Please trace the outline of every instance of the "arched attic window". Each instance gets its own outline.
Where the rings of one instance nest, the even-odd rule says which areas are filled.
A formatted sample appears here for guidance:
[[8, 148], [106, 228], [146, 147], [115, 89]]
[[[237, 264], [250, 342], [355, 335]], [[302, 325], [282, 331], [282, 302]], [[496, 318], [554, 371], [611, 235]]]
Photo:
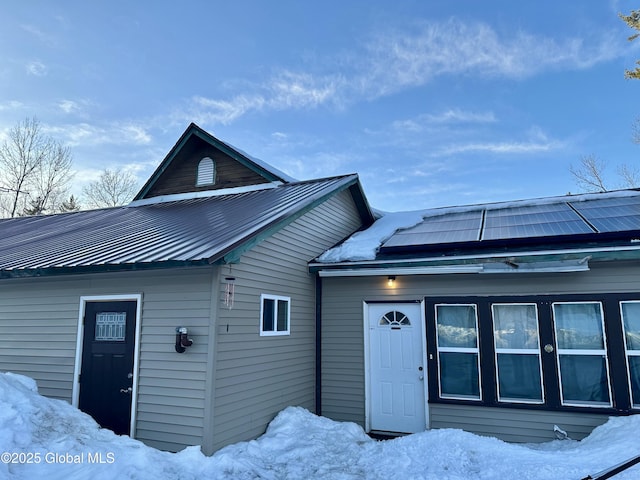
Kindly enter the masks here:
[[215, 163], [210, 157], [205, 157], [198, 163], [197, 173], [196, 186], [200, 186], [211, 185], [215, 183], [216, 179], [216, 172]]

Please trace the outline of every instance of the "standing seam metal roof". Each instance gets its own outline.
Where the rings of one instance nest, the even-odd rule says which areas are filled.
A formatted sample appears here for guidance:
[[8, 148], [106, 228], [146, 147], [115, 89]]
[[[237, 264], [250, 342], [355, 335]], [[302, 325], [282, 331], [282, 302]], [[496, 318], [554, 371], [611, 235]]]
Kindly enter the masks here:
[[166, 263], [204, 264], [213, 262], [263, 230], [309, 207], [315, 202], [352, 185], [357, 182], [357, 174], [324, 179], [284, 184], [275, 188], [208, 197], [54, 215], [29, 217], [0, 220], [0, 276], [28, 275], [45, 269], [152, 265]]

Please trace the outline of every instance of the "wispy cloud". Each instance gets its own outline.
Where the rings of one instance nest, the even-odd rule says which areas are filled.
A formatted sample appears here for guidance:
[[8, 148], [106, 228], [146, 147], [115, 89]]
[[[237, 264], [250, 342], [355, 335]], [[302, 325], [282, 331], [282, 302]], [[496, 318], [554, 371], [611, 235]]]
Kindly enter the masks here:
[[28, 74], [30, 75], [42, 77], [42, 76], [46, 76], [48, 72], [48, 68], [42, 62], [38, 61], [32, 61], [27, 63], [25, 68]]
[[214, 123], [229, 124], [238, 118], [250, 112], [273, 110], [293, 110], [316, 107], [334, 101], [340, 88], [341, 79], [337, 76], [322, 76], [318, 77], [307, 73], [298, 73], [285, 70], [273, 76], [263, 83], [250, 86], [249, 92], [235, 95], [228, 99], [219, 99], [202, 96], [194, 96], [178, 116], [198, 120], [204, 123]]
[[2, 103], [0, 103], [0, 111], [5, 111], [16, 110], [20, 109], [24, 107], [24, 103], [23, 103], [19, 101], [12, 100], [14, 101], [9, 101]]
[[103, 126], [94, 125], [82, 122], [84, 123], [64, 124], [53, 126], [47, 125], [42, 128], [47, 133], [53, 135], [63, 143], [72, 146], [93, 146], [109, 144], [114, 145], [149, 145], [152, 141], [152, 137], [144, 126], [130, 122], [117, 122]]
[[51, 43], [52, 37], [41, 29], [32, 24], [21, 24], [20, 27], [23, 30], [39, 40], [46, 43]]
[[554, 143], [524, 142], [488, 142], [486, 143], [472, 143], [457, 145], [453, 145], [442, 148], [433, 155], [437, 156], [450, 155], [473, 152], [487, 152], [501, 154], [520, 154], [544, 152], [558, 148], [558, 145]]
[[[325, 105], [340, 108], [357, 101], [370, 100], [426, 85], [439, 76], [463, 75], [478, 78], [500, 78], [522, 79], [550, 70], [566, 70], [585, 69], [601, 62], [610, 60], [620, 55], [620, 40], [607, 33], [587, 38], [571, 38], [558, 39], [522, 32], [500, 33], [486, 23], [451, 20], [441, 22], [419, 22], [408, 28], [378, 32], [353, 51], [339, 53], [322, 63], [325, 67], [313, 66], [317, 71], [294, 71], [284, 68], [259, 83], [243, 82], [243, 92], [220, 98], [209, 96], [193, 96], [179, 116], [200, 119], [207, 123], [229, 124], [249, 112], [291, 109], [310, 109]], [[430, 118], [426, 117], [420, 120], [434, 122], [493, 122], [492, 113], [478, 113], [451, 110]], [[325, 65], [339, 65], [347, 70], [338, 73]]]
[[435, 114], [425, 114], [419, 118], [429, 123], [493, 123], [497, 121], [494, 112], [482, 112], [466, 111], [458, 108], [454, 108]]
[[426, 113], [413, 118], [393, 121], [391, 126], [394, 130], [414, 132], [420, 132], [426, 127], [446, 125], [473, 124], [487, 124], [496, 123], [497, 119], [494, 113], [490, 111], [486, 112], [478, 112], [466, 110], [462, 110], [458, 108], [453, 108], [437, 113]]
[[529, 132], [528, 139], [524, 140], [514, 140], [494, 142], [477, 142], [457, 143], [442, 147], [432, 154], [437, 157], [442, 156], [449, 156], [458, 154], [471, 153], [516, 154], [528, 154], [548, 152], [563, 149], [568, 143], [564, 141], [550, 138], [538, 128], [534, 128]]
[[55, 104], [58, 110], [59, 110], [66, 114], [72, 115], [76, 115], [85, 116], [87, 113], [87, 109], [94, 106], [96, 104], [92, 101], [87, 99], [79, 99], [75, 100], [69, 99], [62, 99]]
[[380, 33], [366, 44], [366, 70], [356, 84], [364, 95], [376, 97], [390, 94], [406, 88], [424, 85], [436, 77], [444, 75], [472, 75], [476, 77], [491, 77], [524, 78], [551, 69], [571, 70], [588, 68], [598, 63], [616, 58], [619, 54], [619, 41], [607, 33], [594, 39], [568, 38], [560, 40], [522, 32], [502, 35], [485, 23], [475, 22], [464, 22], [453, 19], [442, 23], [427, 22], [417, 25], [410, 31]]

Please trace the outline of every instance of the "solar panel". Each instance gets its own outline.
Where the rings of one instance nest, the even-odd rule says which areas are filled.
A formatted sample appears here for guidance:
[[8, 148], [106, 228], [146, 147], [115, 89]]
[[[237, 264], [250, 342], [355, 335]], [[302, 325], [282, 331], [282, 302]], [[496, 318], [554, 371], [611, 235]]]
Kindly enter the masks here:
[[440, 215], [428, 217], [422, 222], [414, 227], [398, 231], [381, 246], [385, 248], [446, 244], [498, 240], [558, 237], [566, 237], [585, 234], [590, 235], [607, 232], [624, 232], [640, 230], [640, 195], [628, 196], [608, 196], [568, 202], [566, 198], [553, 203], [538, 202], [527, 205], [521, 203], [510, 206], [489, 205], [472, 211], [444, 213]]
[[572, 202], [571, 205], [589, 222], [600, 232], [611, 232], [635, 230], [640, 230], [640, 196], [635, 196], [631, 197], [619, 197], [590, 200], [579, 202]]
[[565, 203], [556, 203], [552, 204], [542, 204], [486, 210], [485, 223], [483, 231], [482, 240], [489, 240], [519, 238], [567, 235], [587, 233], [593, 233], [593, 230]]
[[424, 221], [413, 227], [398, 231], [382, 245], [385, 247], [396, 247], [422, 245], [427, 245], [439, 243], [451, 243], [475, 241], [479, 240], [480, 230], [482, 223], [482, 210], [468, 212], [461, 212], [427, 217]]

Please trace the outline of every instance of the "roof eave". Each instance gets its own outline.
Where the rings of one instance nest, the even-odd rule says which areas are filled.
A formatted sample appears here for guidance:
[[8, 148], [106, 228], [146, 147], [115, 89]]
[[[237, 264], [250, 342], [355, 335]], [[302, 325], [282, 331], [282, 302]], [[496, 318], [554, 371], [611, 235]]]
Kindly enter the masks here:
[[137, 271], [143, 271], [207, 266], [211, 263], [206, 259], [190, 260], [182, 261], [174, 260], [154, 262], [125, 263], [115, 264], [105, 264], [33, 268], [9, 269], [0, 270], [0, 279], [45, 277], [50, 277], [96, 273], [107, 273]]
[[[640, 260], [640, 244], [636, 243], [628, 245], [596, 246], [589, 246], [561, 249], [546, 249], [512, 252], [493, 252], [482, 254], [441, 256], [435, 257], [416, 257], [405, 259], [380, 259], [331, 263], [313, 262], [309, 264], [310, 273], [317, 273], [330, 271], [335, 272], [326, 276], [340, 276], [339, 271], [351, 272], [357, 270], [368, 271], [370, 275], [389, 274], [394, 270], [421, 267], [441, 267], [443, 273], [447, 273], [446, 268], [471, 266], [486, 263], [503, 263], [512, 264], [548, 261], [571, 260], [581, 260], [589, 257], [589, 262], [606, 262]], [[465, 273], [463, 267], [459, 273]], [[349, 273], [343, 276], [354, 276]]]

